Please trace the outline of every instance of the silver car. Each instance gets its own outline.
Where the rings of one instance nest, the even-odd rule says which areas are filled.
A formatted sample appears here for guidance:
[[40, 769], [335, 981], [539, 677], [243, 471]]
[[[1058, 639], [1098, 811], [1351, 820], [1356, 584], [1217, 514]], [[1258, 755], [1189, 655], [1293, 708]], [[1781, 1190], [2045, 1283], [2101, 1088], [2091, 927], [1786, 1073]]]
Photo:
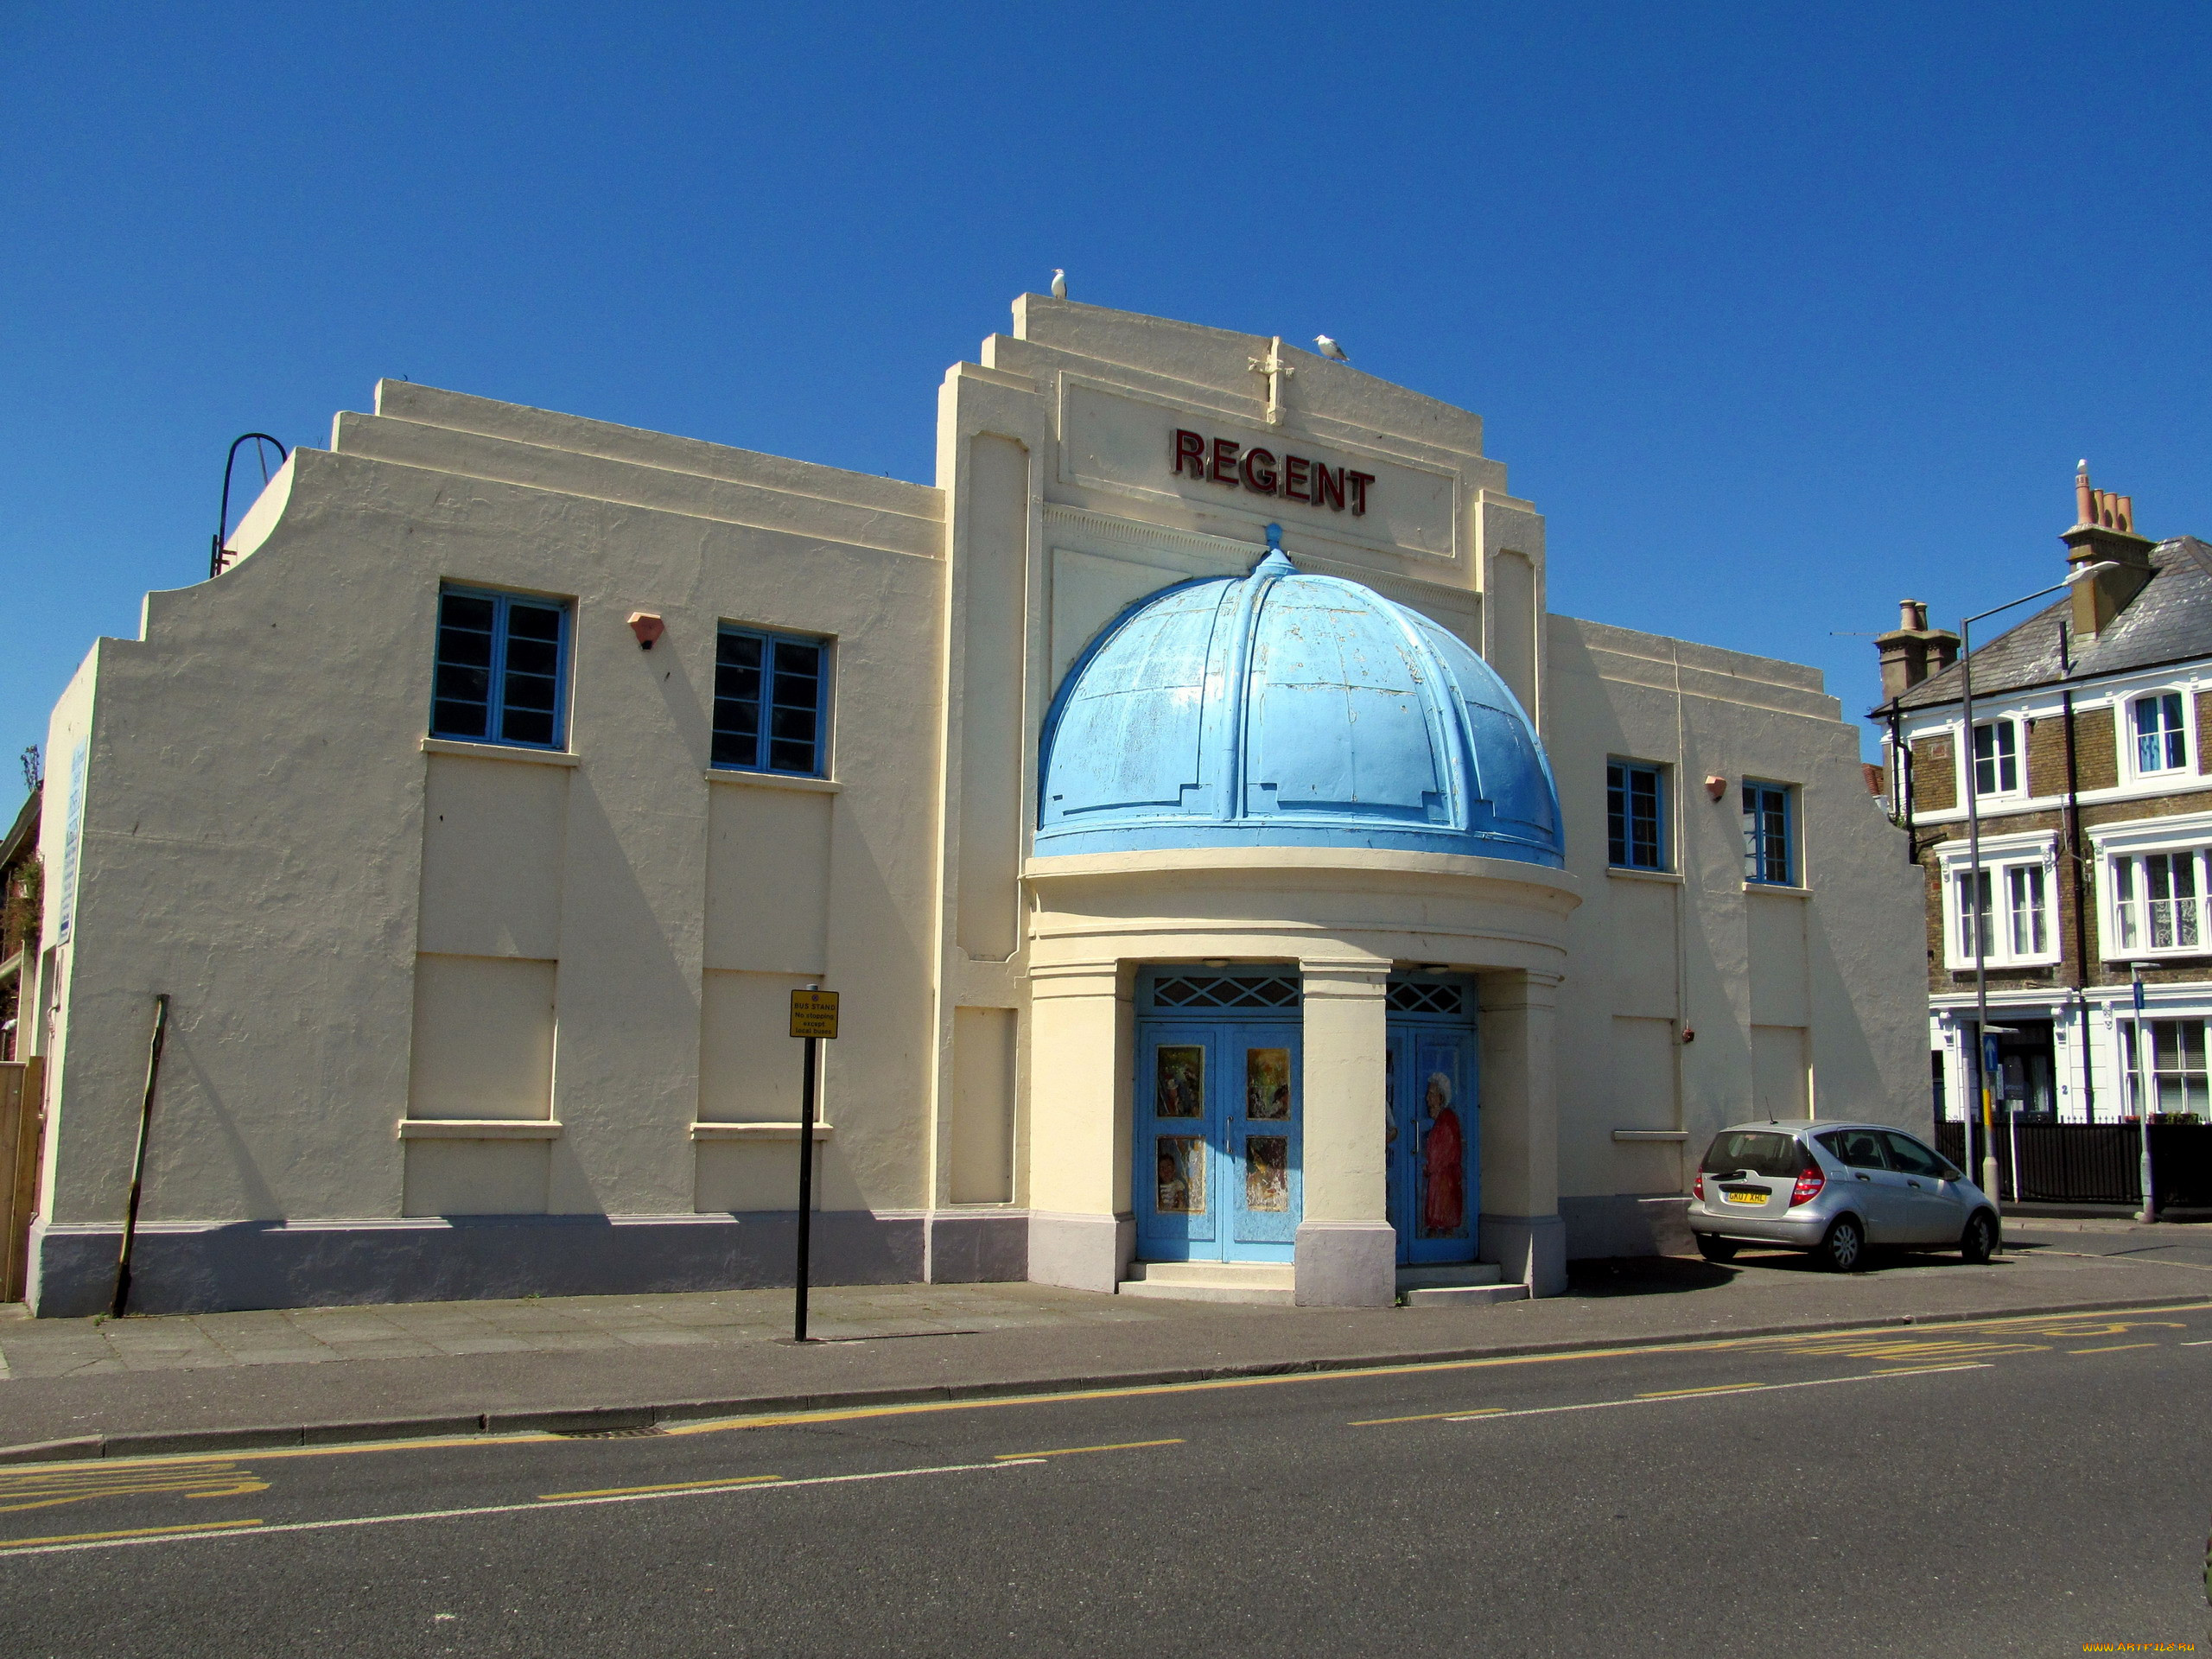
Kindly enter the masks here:
[[1687, 1219], [1707, 1260], [1728, 1261], [1744, 1243], [1813, 1251], [1831, 1269], [1848, 1272], [1864, 1265], [1869, 1246], [1932, 1246], [1957, 1249], [1967, 1262], [1986, 1262], [2000, 1245], [1999, 1225], [1994, 1205], [1962, 1173], [1915, 1136], [1884, 1125], [1789, 1119], [1732, 1126], [1718, 1134], [1700, 1164]]

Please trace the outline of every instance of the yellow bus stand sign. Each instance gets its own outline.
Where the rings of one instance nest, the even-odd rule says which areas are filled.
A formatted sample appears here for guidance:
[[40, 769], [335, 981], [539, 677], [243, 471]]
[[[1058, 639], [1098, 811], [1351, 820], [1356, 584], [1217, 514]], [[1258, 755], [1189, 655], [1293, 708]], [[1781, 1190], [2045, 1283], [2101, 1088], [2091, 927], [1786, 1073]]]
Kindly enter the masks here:
[[804, 989], [791, 991], [790, 1034], [794, 1039], [836, 1039], [838, 1032], [839, 994], [834, 991]]

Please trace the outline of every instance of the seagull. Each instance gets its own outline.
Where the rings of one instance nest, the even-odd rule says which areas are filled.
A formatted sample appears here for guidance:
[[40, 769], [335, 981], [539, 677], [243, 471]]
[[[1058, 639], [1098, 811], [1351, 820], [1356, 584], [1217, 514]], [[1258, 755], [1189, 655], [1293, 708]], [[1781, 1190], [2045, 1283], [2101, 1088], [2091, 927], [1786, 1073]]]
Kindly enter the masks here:
[[1337, 340], [1325, 334], [1315, 336], [1315, 342], [1322, 357], [1331, 360], [1349, 363], [1350, 359]]
[[1052, 297], [1057, 300], [1065, 300], [1067, 294], [1065, 270], [1055, 268], [1050, 290]]

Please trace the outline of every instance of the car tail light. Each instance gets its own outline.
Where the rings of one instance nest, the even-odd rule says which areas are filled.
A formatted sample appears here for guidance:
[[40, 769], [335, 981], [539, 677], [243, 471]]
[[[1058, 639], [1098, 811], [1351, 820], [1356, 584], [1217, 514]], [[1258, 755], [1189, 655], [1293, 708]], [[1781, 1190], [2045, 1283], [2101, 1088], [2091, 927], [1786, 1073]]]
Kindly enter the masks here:
[[1798, 1174], [1789, 1201], [1791, 1207], [1808, 1203], [1824, 1189], [1826, 1178], [1816, 1165], [1808, 1162]]
[[1702, 1203], [1706, 1198], [1703, 1176], [1701, 1169], [1696, 1175], [1694, 1184], [1694, 1198]]

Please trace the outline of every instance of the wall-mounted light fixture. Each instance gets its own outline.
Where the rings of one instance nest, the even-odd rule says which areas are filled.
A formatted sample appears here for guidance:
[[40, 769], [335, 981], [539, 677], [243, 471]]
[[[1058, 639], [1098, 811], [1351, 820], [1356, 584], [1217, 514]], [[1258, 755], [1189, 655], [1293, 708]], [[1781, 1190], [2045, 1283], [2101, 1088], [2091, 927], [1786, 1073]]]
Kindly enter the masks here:
[[1705, 780], [1705, 786], [1709, 798], [1717, 804], [1726, 791], [1727, 781], [1724, 777], [1718, 775], [1708, 775]]
[[664, 622], [658, 614], [643, 612], [634, 612], [628, 617], [628, 625], [638, 639], [642, 649], [650, 650], [664, 632]]

